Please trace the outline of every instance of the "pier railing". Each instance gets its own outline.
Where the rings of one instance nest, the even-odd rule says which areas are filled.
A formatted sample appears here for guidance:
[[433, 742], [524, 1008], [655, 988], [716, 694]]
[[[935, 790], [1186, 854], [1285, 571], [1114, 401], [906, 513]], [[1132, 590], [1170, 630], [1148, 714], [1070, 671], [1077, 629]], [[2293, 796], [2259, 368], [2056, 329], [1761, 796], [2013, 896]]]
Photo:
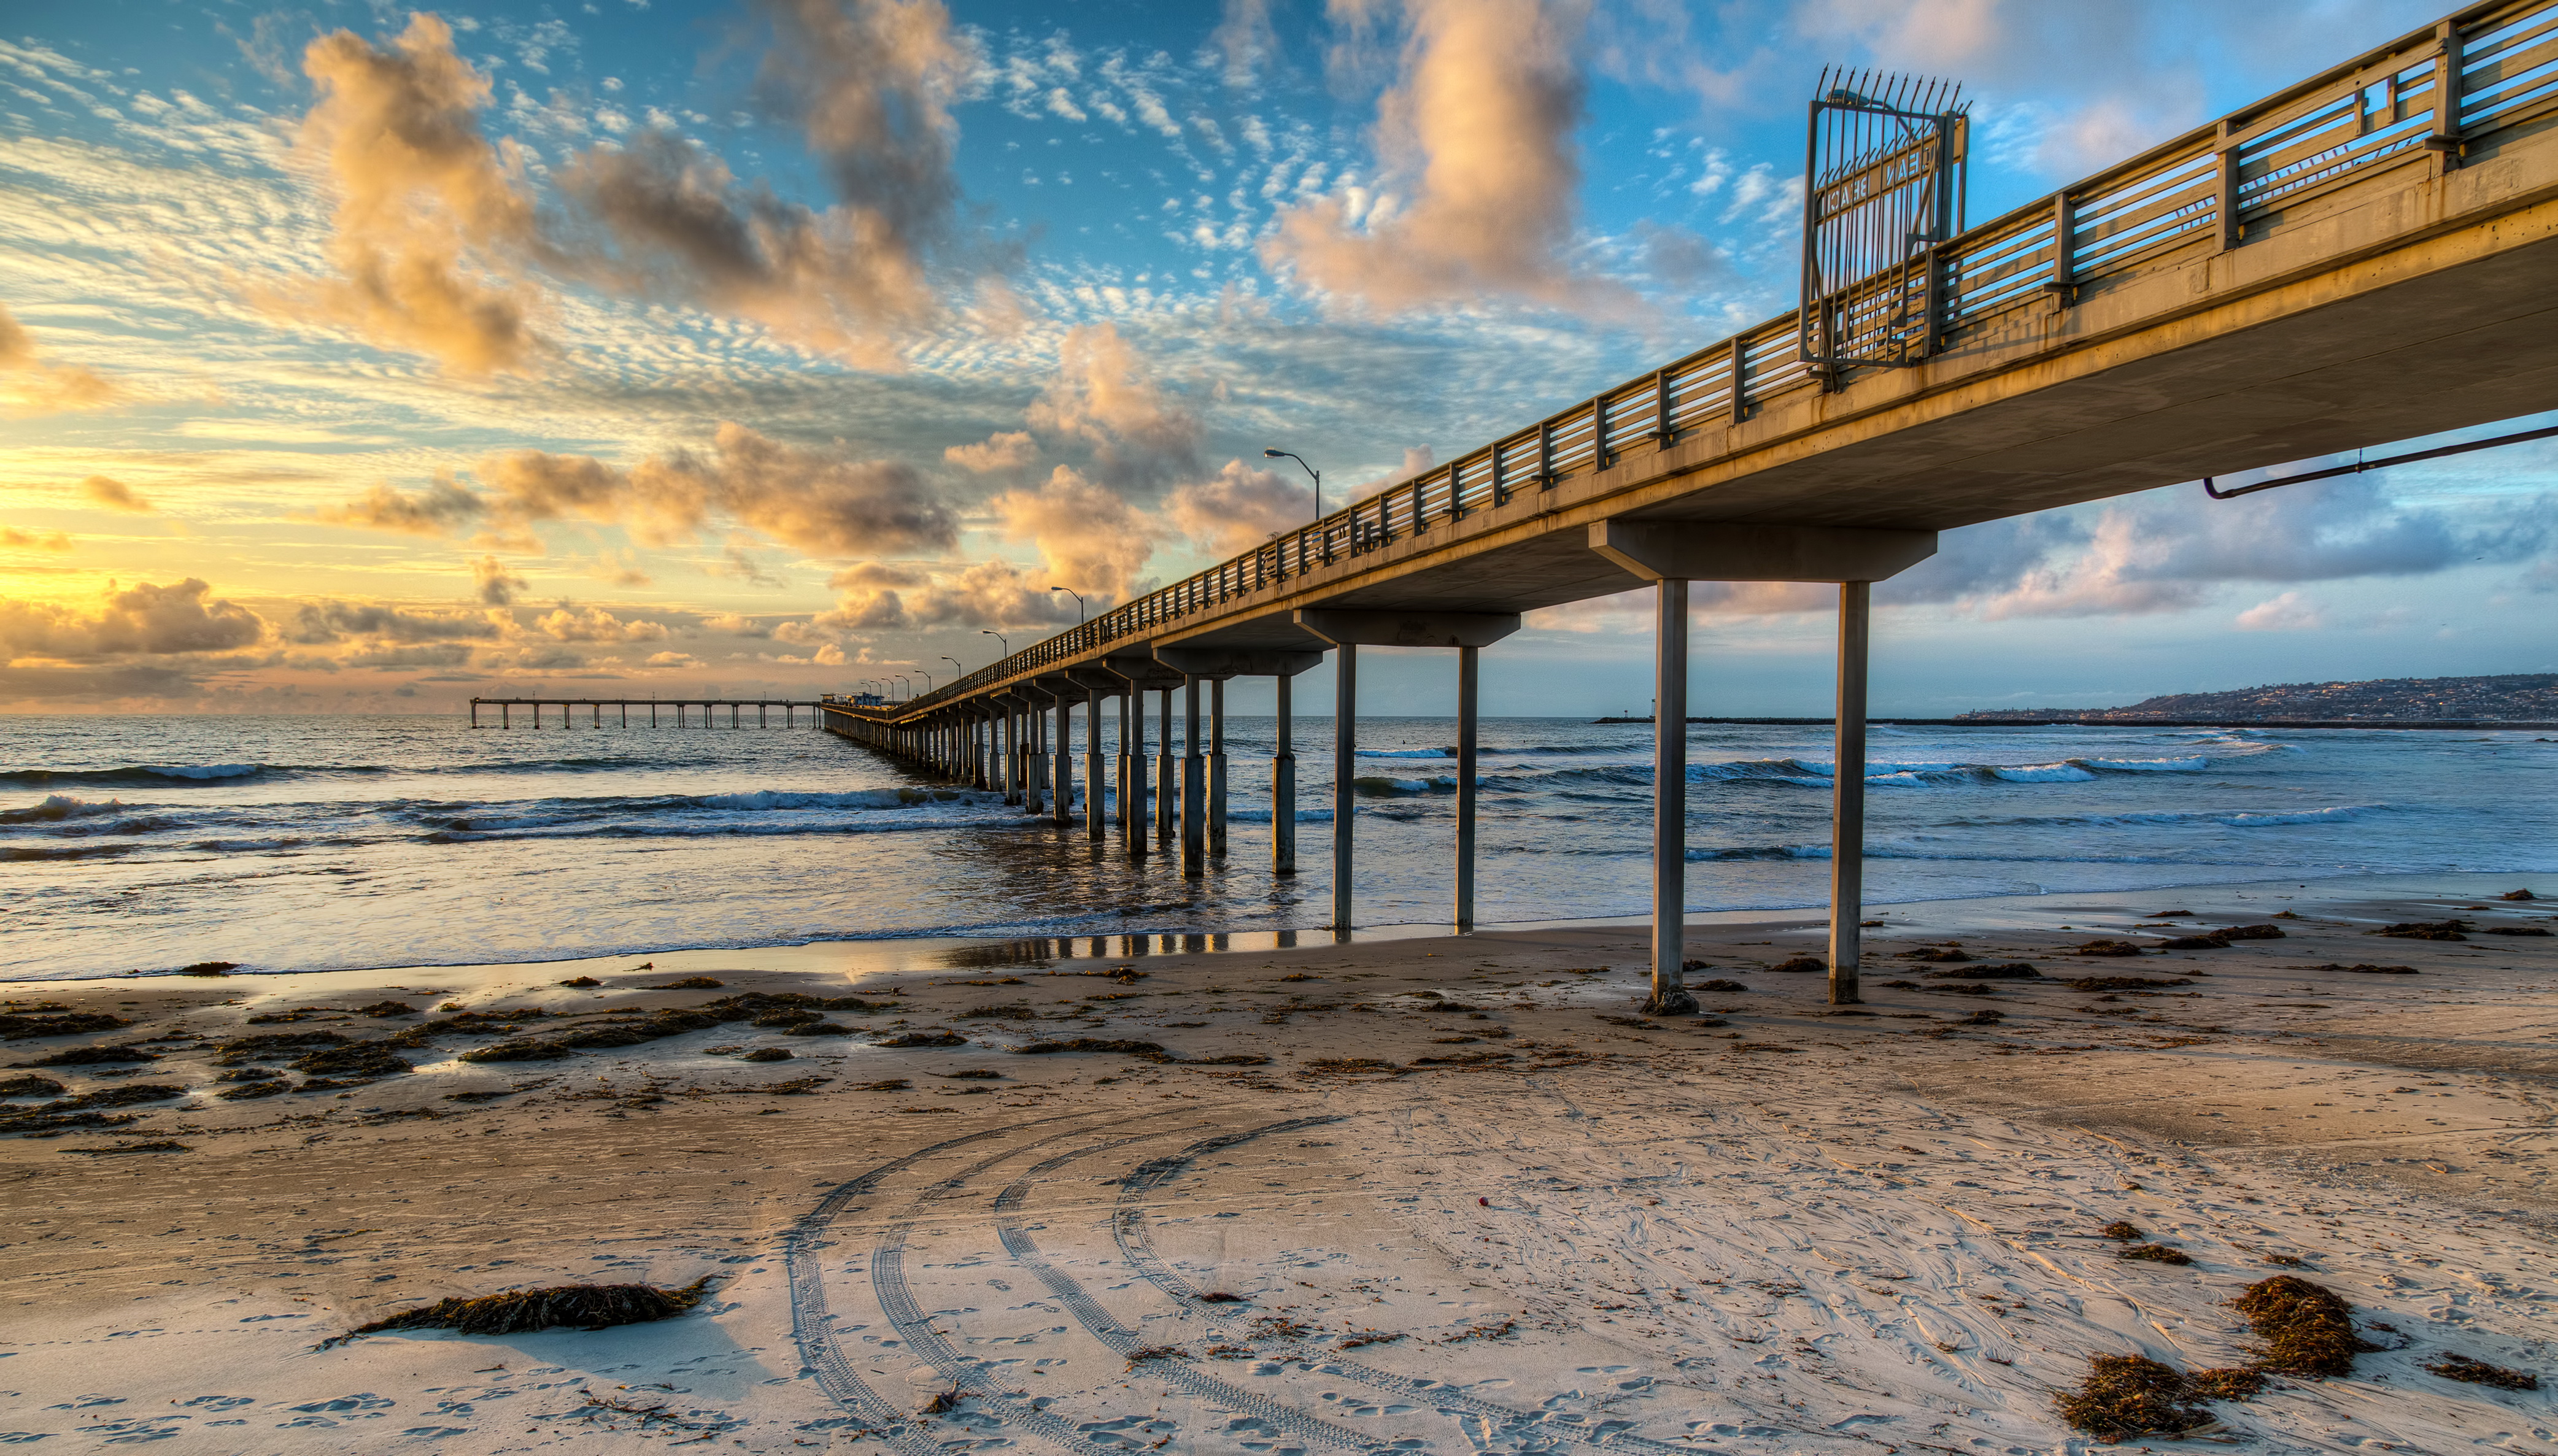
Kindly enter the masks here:
[[[2509, 0], [2472, 7], [1952, 238], [1934, 250], [1943, 288], [1932, 290], [1940, 352], [1990, 332], [2022, 308], [2070, 304], [2087, 285], [2159, 266], [2189, 248], [2233, 249], [2255, 228], [2280, 229], [2284, 210], [2387, 170], [2440, 156], [2452, 168], [2478, 139], [2558, 112], [2558, 0]], [[1801, 358], [1799, 309], [1691, 353], [1230, 559], [1125, 603], [881, 714], [901, 718], [1042, 669], [1084, 659], [1114, 642], [1150, 636], [1260, 590], [1615, 463], [1633, 446], [1664, 448], [1707, 423], [1740, 423], [1776, 395], [1839, 385]]]

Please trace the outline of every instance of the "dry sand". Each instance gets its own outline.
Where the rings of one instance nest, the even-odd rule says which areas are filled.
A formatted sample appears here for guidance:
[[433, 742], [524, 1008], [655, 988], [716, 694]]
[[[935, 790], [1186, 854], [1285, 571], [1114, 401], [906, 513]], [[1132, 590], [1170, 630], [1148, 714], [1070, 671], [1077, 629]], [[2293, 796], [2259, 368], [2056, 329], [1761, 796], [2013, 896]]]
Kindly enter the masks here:
[[[2053, 1413], [2092, 1354], [2143, 1353], [2187, 1369], [2242, 1362], [2247, 1334], [2225, 1298], [2286, 1266], [2343, 1294], [2377, 1345], [2346, 1380], [2285, 1380], [2183, 1443], [2271, 1451], [2558, 1452], [2553, 1393], [2451, 1383], [2422, 1369], [2449, 1351], [2554, 1377], [2550, 1101], [2558, 1068], [2558, 937], [2375, 938], [2377, 924], [2460, 915], [2479, 925], [2550, 926], [2555, 905], [2491, 899], [2514, 880], [2445, 877], [1894, 907], [1872, 937], [1864, 1015], [1822, 1006], [1822, 978], [1768, 969], [1820, 943], [1809, 920], [1721, 918], [1692, 932], [1710, 1017], [1643, 1020], [1640, 927], [1616, 926], [854, 977], [810, 967], [817, 950], [667, 955], [645, 972], [558, 966], [23, 986], [20, 997], [132, 1016], [120, 1031], [6, 1042], [0, 1061], [144, 1039], [163, 1059], [137, 1069], [41, 1068], [74, 1094], [140, 1083], [186, 1086], [126, 1126], [0, 1140], [6, 1203], [0, 1439], [67, 1451], [164, 1439], [170, 1452], [893, 1448], [910, 1456], [1016, 1445], [1046, 1452], [2076, 1451], [2101, 1448]], [[572, 1013], [705, 1003], [749, 990], [895, 999], [843, 1036], [802, 1037], [741, 1023], [548, 1062], [454, 1061], [499, 1034], [439, 1036], [404, 1076], [237, 1103], [215, 1100], [218, 1044], [253, 1031], [385, 1035], [424, 1019], [291, 1011], [382, 1001]], [[492, 1338], [387, 1333], [316, 1350], [323, 1337], [437, 1298], [574, 1281], [684, 1284], [710, 1274], [716, 1292], [693, 1314], [649, 1325]], [[2286, 937], [2123, 960], [2061, 953], [2170, 908], [2180, 929], [2277, 921]], [[1979, 963], [2031, 960], [2046, 977], [1965, 994], [1899, 953], [1952, 940]], [[1074, 1036], [1160, 1042], [1178, 1061], [1010, 1049]], [[2099, 1228], [2121, 1219], [2193, 1262], [2126, 1261]], [[2110, 998], [2058, 984], [2087, 975], [2195, 979]], [[893, 1050], [874, 1038], [944, 1027], [966, 1045]], [[2316, 970], [2352, 963], [2414, 966], [2415, 976]], [[526, 1035], [582, 1024], [558, 1015], [519, 1020]], [[643, 990], [706, 973], [720, 990]], [[712, 1048], [792, 1050], [769, 1065]], [[186, 1151], [94, 1152], [166, 1139]]]

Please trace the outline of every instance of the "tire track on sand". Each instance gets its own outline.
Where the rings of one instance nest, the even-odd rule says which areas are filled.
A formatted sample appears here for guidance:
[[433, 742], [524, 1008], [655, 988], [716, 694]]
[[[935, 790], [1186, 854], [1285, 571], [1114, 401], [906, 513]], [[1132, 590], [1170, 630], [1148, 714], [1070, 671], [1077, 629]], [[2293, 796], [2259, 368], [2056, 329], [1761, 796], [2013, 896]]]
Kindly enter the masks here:
[[1042, 1125], [1090, 1115], [1069, 1114], [977, 1131], [930, 1144], [873, 1168], [830, 1191], [782, 1237], [783, 1254], [791, 1306], [793, 1337], [806, 1370], [839, 1408], [873, 1425], [883, 1439], [906, 1456], [948, 1456], [938, 1443], [924, 1437], [910, 1414], [883, 1398], [862, 1380], [835, 1340], [826, 1304], [819, 1252], [827, 1246], [821, 1235], [849, 1204], [873, 1191], [886, 1177], [941, 1152]]
[[[1061, 1130], [1026, 1143], [1010, 1146], [921, 1191], [881, 1234], [871, 1254], [870, 1270], [874, 1291], [885, 1317], [905, 1341], [908, 1352], [930, 1364], [960, 1388], [1003, 1399], [998, 1418], [1043, 1436], [1084, 1456], [1127, 1456], [1126, 1446], [1090, 1441], [1076, 1425], [1030, 1403], [1030, 1391], [1009, 1388], [993, 1378], [987, 1362], [963, 1355], [945, 1339], [916, 1303], [902, 1270], [905, 1243], [925, 1206], [950, 1199], [985, 1171], [1047, 1143], [1100, 1129], [1080, 1127]], [[1178, 1126], [1119, 1138], [1095, 1145], [1106, 1148], [1190, 1130]], [[1163, 1111], [1100, 1125], [1105, 1128], [1167, 1116]]]
[[[1112, 1219], [1114, 1238], [1129, 1265], [1185, 1307], [1196, 1308], [1230, 1325], [1242, 1318], [1239, 1311], [1200, 1301], [1203, 1291], [1170, 1268], [1154, 1248], [1141, 1208], [1131, 1206], [1138, 1197], [1168, 1183], [1199, 1158], [1254, 1137], [1346, 1120], [1327, 1116], [1277, 1125], [1249, 1132], [1204, 1139], [1166, 1157], [1148, 1161], [1126, 1179]], [[1497, 1424], [1503, 1438], [1534, 1433], [1562, 1435], [1580, 1443], [1613, 1449], [1656, 1453], [1691, 1453], [1694, 1449], [1615, 1431], [1592, 1431], [1554, 1422], [1542, 1412], [1520, 1410], [1470, 1395], [1438, 1382], [1411, 1379], [1350, 1361], [1330, 1360], [1307, 1364], [1315, 1373], [1335, 1375], [1426, 1404], [1448, 1415], [1473, 1415]]]
[[[1032, 1182], [1072, 1161], [1121, 1144], [1109, 1141], [1069, 1150], [1029, 1169], [997, 1197], [997, 1232], [1009, 1254], [1038, 1278], [1090, 1334], [1123, 1357], [1142, 1347], [1141, 1333], [1119, 1323], [1072, 1278], [1051, 1264], [1011, 1213], [1020, 1207]], [[1380, 1456], [1407, 1456], [1405, 1450], [1168, 1360], [1148, 1362], [1147, 1374], [1210, 1401], [1329, 1446]], [[1193, 1146], [1229, 1146], [1261, 1136], [1337, 1121], [1336, 1117], [1284, 1121], [1242, 1133], [1223, 1134]], [[1166, 1160], [1158, 1159], [1140, 1167], [1149, 1168]]]

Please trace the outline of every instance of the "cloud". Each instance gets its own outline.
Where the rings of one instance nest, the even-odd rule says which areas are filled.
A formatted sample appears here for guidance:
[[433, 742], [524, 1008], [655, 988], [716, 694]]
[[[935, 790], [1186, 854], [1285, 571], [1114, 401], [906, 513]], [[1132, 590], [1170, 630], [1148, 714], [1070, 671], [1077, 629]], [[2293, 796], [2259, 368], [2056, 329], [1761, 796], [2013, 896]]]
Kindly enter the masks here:
[[752, 318], [784, 338], [880, 369], [898, 364], [898, 341], [943, 312], [932, 265], [951, 242], [958, 188], [951, 164], [956, 133], [948, 107], [977, 64], [972, 46], [952, 31], [947, 13], [935, 0], [762, 0], [759, 8], [772, 30], [756, 88], [769, 113], [797, 129], [831, 183], [838, 201], [822, 210], [782, 199], [765, 183], [740, 184], [723, 161], [661, 128], [642, 131], [621, 146], [602, 146], [576, 156], [561, 174], [562, 189], [612, 241], [629, 286]]
[[1579, 38], [1581, 8], [1554, 0], [1406, 0], [1407, 36], [1400, 76], [1380, 99], [1376, 149], [1393, 191], [1373, 199], [1351, 189], [1288, 211], [1262, 245], [1264, 262], [1332, 301], [1391, 312], [1436, 305], [1470, 305], [1504, 294], [1558, 307], [1608, 312], [1630, 301], [1624, 289], [1578, 273], [1561, 256], [1573, 238], [1581, 174], [1571, 135], [1584, 116], [1584, 81], [1573, 52]]
[[701, 618], [700, 626], [703, 630], [737, 636], [759, 638], [777, 635], [776, 627], [746, 615], [735, 613], [716, 613]]
[[157, 509], [154, 505], [137, 494], [124, 482], [102, 474], [93, 474], [80, 481], [83, 493], [92, 501], [113, 510], [131, 513], [151, 513]]
[[1937, 556], [1878, 589], [1882, 600], [1942, 603], [1988, 619], [2144, 614], [2199, 606], [2223, 586], [2421, 576], [2476, 564], [2525, 561], [2558, 540], [2558, 494], [2456, 505], [2411, 505], [2391, 498], [2379, 477], [2364, 474], [2235, 500], [2213, 501], [2186, 485], [1945, 532]]
[[1277, 57], [1279, 46], [1270, 15], [1270, 0], [1223, 0], [1219, 23], [1211, 34], [1209, 44], [1222, 54], [1226, 83], [1232, 86], [1249, 86], [1257, 69]]
[[44, 363], [34, 339], [4, 306], [0, 304], [0, 401], [14, 414], [67, 412], [98, 408], [117, 402], [123, 393], [115, 385], [82, 366]]
[[255, 645], [266, 638], [266, 623], [248, 608], [210, 596], [211, 588], [203, 580], [192, 578], [167, 586], [144, 583], [120, 592], [110, 587], [95, 611], [0, 597], [0, 648], [9, 660], [36, 658], [79, 662], [120, 655], [172, 655], [225, 652]]
[[1068, 625], [1074, 620], [1074, 603], [1009, 562], [991, 560], [953, 571], [869, 562], [838, 571], [829, 583], [840, 594], [836, 608], [811, 618], [812, 627], [834, 631], [855, 632], [939, 626], [996, 627]]
[[2327, 625], [2324, 615], [2315, 605], [2304, 601], [2298, 592], [2286, 592], [2239, 612], [2233, 619], [2233, 624], [2241, 630], [2258, 631], [2292, 631], [2317, 629]]
[[484, 555], [472, 564], [476, 595], [482, 603], [493, 606], [504, 606], [513, 603], [515, 593], [529, 585], [520, 577], [513, 575], [492, 555]]
[[66, 533], [59, 531], [42, 534], [25, 531], [16, 528], [0, 527], [0, 546], [13, 549], [67, 552], [72, 549], [72, 540]]
[[526, 369], [541, 346], [529, 324], [527, 293], [509, 280], [525, 253], [541, 250], [533, 203], [522, 180], [520, 158], [502, 154], [482, 134], [478, 117], [491, 99], [490, 81], [454, 51], [450, 27], [433, 14], [417, 13], [400, 35], [379, 47], [342, 29], [310, 43], [302, 62], [319, 97], [301, 125], [296, 149], [325, 173], [335, 197], [330, 251], [338, 276], [306, 286], [270, 292], [263, 302], [288, 317], [347, 328], [373, 344], [432, 355], [456, 373], [475, 375]]
[[1028, 432], [998, 432], [979, 444], [947, 447], [943, 453], [946, 461], [978, 473], [991, 473], [1028, 467], [1038, 460], [1039, 451], [1033, 437]]
[[849, 557], [950, 549], [957, 541], [957, 518], [910, 465], [894, 461], [845, 462], [774, 441], [742, 425], [724, 421], [715, 434], [716, 458], [708, 460], [681, 451], [642, 463], [630, 474], [631, 491], [645, 500], [698, 502], [697, 510], [720, 509], [745, 525], [811, 556]]
[[1314, 492], [1310, 482], [1269, 470], [1252, 468], [1239, 459], [1229, 461], [1212, 478], [1181, 484], [1165, 499], [1165, 512], [1176, 530], [1217, 555], [1230, 556], [1259, 545], [1278, 532], [1313, 520]]
[[534, 629], [556, 640], [568, 642], [615, 643], [665, 640], [669, 635], [668, 628], [658, 622], [621, 618], [601, 606], [591, 606], [580, 612], [572, 603], [562, 603], [558, 608], [536, 619]]
[[291, 624], [282, 631], [288, 641], [305, 645], [329, 644], [353, 638], [367, 638], [396, 643], [420, 643], [464, 639], [490, 640], [502, 636], [501, 613], [489, 615], [468, 612], [417, 611], [390, 605], [332, 600], [300, 603]]
[[1113, 600], [1127, 596], [1164, 532], [1162, 527], [1135, 509], [1117, 492], [1061, 463], [1037, 491], [1012, 490], [991, 501], [1007, 539], [1033, 542], [1043, 557], [1047, 579], [1041, 586], [1061, 586]]
[[724, 421], [715, 431], [710, 454], [673, 450], [627, 469], [590, 457], [523, 450], [485, 457], [473, 471], [486, 488], [478, 493], [441, 479], [422, 494], [403, 494], [378, 484], [362, 496], [319, 513], [324, 521], [419, 534], [445, 535], [481, 519], [496, 525], [509, 549], [539, 550], [525, 529], [535, 523], [573, 518], [623, 526], [645, 545], [671, 545], [696, 537], [720, 515], [810, 556], [842, 557], [949, 550], [958, 540], [958, 518], [912, 466], [893, 461], [848, 461], [775, 441], [743, 425]]
[[1025, 413], [1031, 428], [1057, 438], [1080, 442], [1092, 450], [1096, 473], [1114, 485], [1152, 483], [1197, 469], [1197, 452], [1205, 430], [1197, 415], [1167, 393], [1113, 325], [1105, 324], [1070, 329], [1061, 343], [1058, 371]]
[[361, 496], [335, 507], [321, 508], [316, 517], [323, 522], [431, 537], [447, 535], [484, 515], [487, 507], [478, 495], [456, 483], [450, 476], [440, 473], [422, 493], [406, 494], [378, 481]]

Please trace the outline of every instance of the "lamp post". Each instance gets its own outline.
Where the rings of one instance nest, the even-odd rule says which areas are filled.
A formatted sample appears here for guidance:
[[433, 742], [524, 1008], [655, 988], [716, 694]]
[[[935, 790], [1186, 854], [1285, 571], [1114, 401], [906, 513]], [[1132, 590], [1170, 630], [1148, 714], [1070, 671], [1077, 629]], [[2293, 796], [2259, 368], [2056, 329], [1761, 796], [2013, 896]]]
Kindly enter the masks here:
[[951, 663], [958, 676], [964, 677], [966, 673], [965, 667], [952, 657], [945, 655], [940, 659]]
[[1323, 514], [1321, 503], [1321, 474], [1300, 457], [1292, 453], [1265, 447], [1265, 458], [1284, 458], [1296, 461], [1315, 482], [1315, 519], [1321, 520]]
[[924, 678], [926, 684], [926, 691], [927, 695], [933, 691], [933, 684], [930, 676], [919, 668], [917, 675]]
[[1064, 592], [1075, 598], [1078, 605], [1078, 625], [1082, 624], [1085, 618], [1085, 599], [1082, 595], [1071, 590], [1061, 586], [1053, 586], [1047, 590], [1051, 592]]
[[997, 636], [999, 642], [1003, 647], [1006, 658], [1011, 656], [1008, 639], [1005, 635], [992, 629], [981, 629], [981, 634]]

